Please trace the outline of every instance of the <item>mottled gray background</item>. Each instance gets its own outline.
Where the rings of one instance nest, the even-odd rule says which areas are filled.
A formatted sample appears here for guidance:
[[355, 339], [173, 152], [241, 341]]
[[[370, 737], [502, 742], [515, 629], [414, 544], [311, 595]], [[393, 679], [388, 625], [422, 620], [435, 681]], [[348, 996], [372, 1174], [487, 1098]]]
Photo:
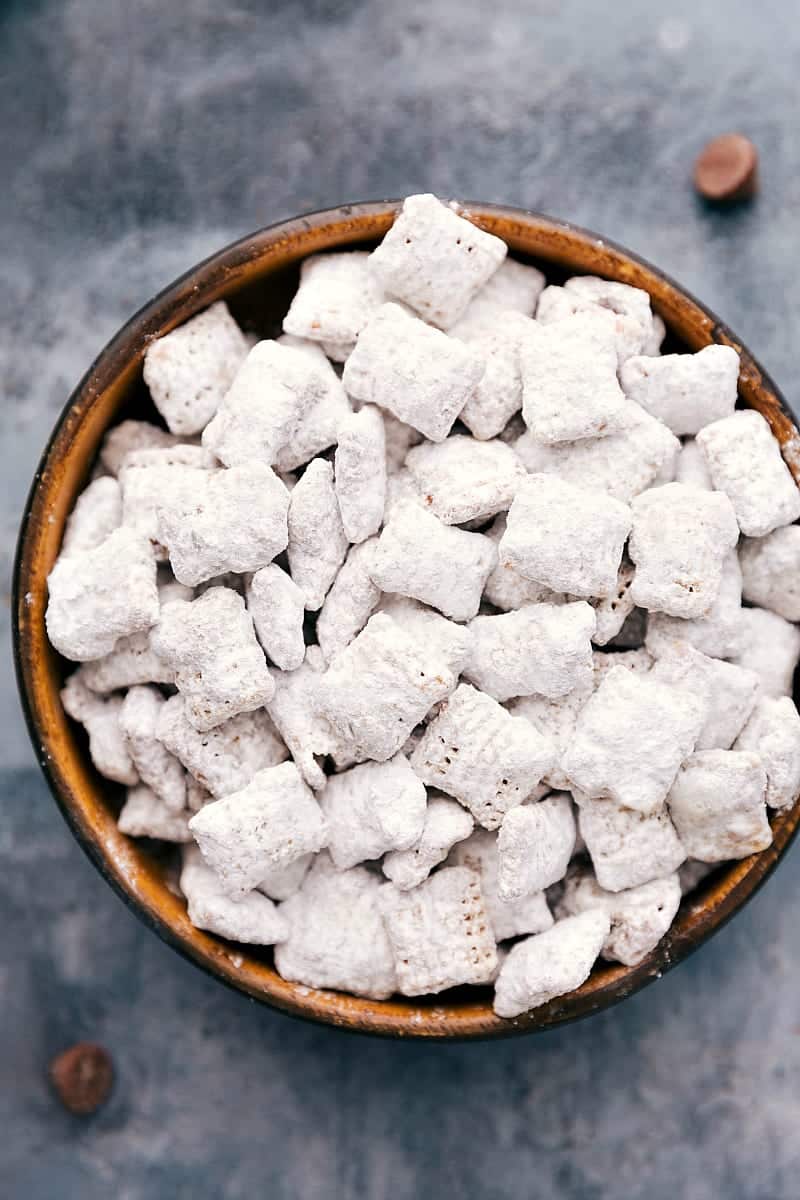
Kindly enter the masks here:
[[[657, 262], [705, 299], [759, 354], [792, 400], [797, 384], [797, 221], [800, 181], [797, 95], [800, 30], [793, 0], [676, 0], [663, 8], [649, 0], [514, 0], [500, 5], [466, 0], [275, 0], [21, 0], [0, 5], [0, 342], [3, 591], [7, 592], [17, 521], [38, 453], [69, 391], [108, 336], [152, 293], [211, 250], [258, 226], [312, 207], [423, 190], [536, 207], [600, 230]], [[800, 888], [797, 853], [743, 915], [689, 963], [614, 1012], [551, 1035], [508, 1043], [449, 1047], [379, 1043], [294, 1023], [227, 992], [182, 961], [141, 926], [92, 871], [61, 821], [34, 765], [13, 687], [6, 632], [0, 694], [0, 1195], [15, 1200], [149, 1200], [153, 1197], [406, 1200], [436, 1196], [581, 1200], [794, 1200], [800, 1192], [797, 916]], [[763, 192], [754, 206], [727, 214], [711, 214], [695, 201], [688, 180], [692, 158], [704, 139], [733, 127], [749, 133], [763, 154]], [[49, 1094], [44, 1072], [50, 1055], [82, 1036], [102, 1040], [116, 1055], [120, 1080], [110, 1106], [88, 1121], [65, 1115]]]

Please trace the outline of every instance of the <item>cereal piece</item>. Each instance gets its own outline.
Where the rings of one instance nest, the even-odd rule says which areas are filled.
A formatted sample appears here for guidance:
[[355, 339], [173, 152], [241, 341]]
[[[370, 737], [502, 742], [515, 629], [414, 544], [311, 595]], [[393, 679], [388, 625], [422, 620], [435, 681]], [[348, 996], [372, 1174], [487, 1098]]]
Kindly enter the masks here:
[[559, 918], [574, 916], [592, 910], [606, 911], [612, 926], [601, 951], [602, 958], [631, 966], [637, 965], [650, 954], [670, 927], [680, 905], [681, 889], [677, 873], [622, 892], [613, 893], [605, 891], [598, 883], [592, 872], [580, 868], [569, 873], [565, 882], [564, 892], [557, 908]]
[[620, 382], [626, 395], [668, 426], [677, 435], [694, 435], [707, 424], [731, 416], [736, 404], [740, 356], [731, 346], [710, 345], [693, 354], [672, 354], [661, 357], [635, 356], [628, 359], [620, 370]]
[[563, 878], [575, 848], [576, 828], [570, 795], [563, 794], [553, 795], [534, 804], [524, 804], [512, 809], [506, 814], [498, 834], [498, 894], [504, 901], [514, 901], [541, 891]]
[[289, 439], [278, 453], [275, 464], [276, 470], [286, 475], [336, 443], [340, 424], [352, 411], [343, 383], [327, 359], [321, 345], [285, 334], [276, 339], [279, 345], [290, 347], [306, 357], [306, 361], [313, 364], [325, 381], [325, 391], [319, 401], [310, 408], [292, 430]]
[[260, 707], [273, 697], [275, 685], [255, 636], [252, 620], [241, 596], [228, 588], [214, 587], [190, 603], [178, 601], [165, 605], [151, 639], [154, 651], [175, 671], [175, 684], [186, 700], [186, 715], [197, 730], [206, 731], [237, 715]]
[[296, 859], [285, 867], [270, 869], [259, 884], [257, 890], [264, 893], [271, 899], [278, 901], [283, 901], [294, 895], [301, 887], [312, 864], [317, 857], [310, 853]]
[[563, 696], [551, 699], [541, 695], [530, 695], [514, 700], [509, 707], [513, 715], [526, 719], [556, 747], [555, 764], [543, 775], [543, 782], [556, 790], [569, 790], [572, 783], [560, 765], [571, 741], [579, 713], [593, 693], [595, 685], [592, 676]]
[[616, 589], [603, 598], [591, 598], [589, 602], [595, 610], [596, 618], [596, 625], [592, 640], [595, 645], [605, 646], [618, 636], [627, 618], [634, 612], [635, 604], [630, 590], [635, 574], [635, 569], [631, 563], [623, 559], [618, 572]]
[[528, 317], [513, 311], [499, 310], [473, 318], [468, 313], [450, 331], [450, 337], [456, 337], [470, 347], [485, 363], [485, 370], [474, 391], [467, 399], [458, 417], [477, 438], [486, 440], [494, 438], [503, 431], [512, 417], [522, 409], [523, 390], [520, 357], [520, 345], [529, 335], [534, 322]]
[[406, 502], [397, 506], [381, 534], [373, 555], [372, 578], [383, 591], [399, 593], [435, 607], [446, 616], [456, 620], [467, 621], [477, 614], [484, 585], [496, 562], [497, 552], [494, 543], [482, 534], [468, 532], [446, 525], [417, 505]]
[[455, 435], [438, 444], [425, 443], [409, 450], [406, 462], [425, 506], [446, 525], [459, 524], [477, 518], [487, 518], [509, 508], [521, 479], [525, 477], [525, 469], [511, 448], [498, 441], [477, 441], [470, 437]]
[[576, 596], [604, 597], [615, 591], [625, 541], [631, 528], [631, 511], [627, 506], [609, 496], [587, 491], [546, 474], [532, 474], [520, 484], [507, 518], [507, 526], [499, 547], [500, 566], [509, 565], [520, 573], [557, 591], [564, 591]]
[[147, 630], [119, 639], [110, 653], [97, 659], [86, 662], [82, 674], [86, 686], [99, 693], [106, 693], [134, 685], [151, 683], [174, 684], [174, 672], [152, 649], [150, 642], [151, 631]]
[[536, 310], [536, 320], [542, 324], [549, 324], [566, 319], [580, 312], [591, 312], [598, 307], [591, 301], [580, 297], [573, 292], [567, 291], [562, 285], [551, 285], [545, 287], [540, 294]]
[[418, 431], [384, 409], [383, 414], [386, 451], [387, 472], [390, 477], [402, 469], [409, 449], [423, 440], [421, 435]]
[[645, 645], [656, 658], [662, 653], [662, 648], [677, 640], [685, 642], [708, 656], [722, 658], [734, 657], [743, 649], [745, 637], [741, 602], [742, 578], [736, 551], [730, 551], [723, 561], [721, 579], [716, 599], [705, 616], [690, 621], [660, 613], [649, 614]]
[[66, 524], [61, 547], [62, 555], [90, 550], [100, 545], [122, 522], [122, 502], [119, 484], [112, 476], [102, 476], [91, 482], [78, 498]]
[[568, 278], [564, 285], [565, 290], [571, 295], [617, 314], [627, 314], [636, 316], [643, 326], [648, 326], [651, 313], [649, 295], [645, 290], [626, 284], [589, 275], [579, 275]]
[[325, 663], [314, 652], [316, 648], [312, 646], [307, 649], [305, 661], [295, 671], [275, 673], [275, 695], [267, 705], [267, 710], [305, 780], [316, 791], [325, 785], [325, 775], [317, 759], [333, 753], [337, 740], [328, 722], [320, 712], [320, 684]]
[[386, 495], [385, 434], [382, 414], [376, 406], [366, 405], [360, 411], [349, 416], [340, 425], [335, 461], [335, 490], [345, 534], [350, 542], [359, 544], [378, 531], [383, 521]]
[[384, 291], [406, 302], [427, 321], [446, 330], [455, 323], [505, 259], [508, 247], [501, 239], [481, 230], [430, 194], [407, 197], [393, 225], [368, 260], [373, 276]]
[[302, 855], [320, 850], [327, 841], [327, 827], [322, 813], [312, 792], [303, 781], [294, 763], [285, 762], [257, 772], [244, 788], [206, 806], [191, 818], [189, 827], [207, 863], [218, 875], [224, 892], [231, 897], [241, 896], [258, 886], [271, 868], [283, 868]]
[[739, 551], [739, 559], [742, 571], [743, 597], [751, 603], [770, 610], [789, 621], [800, 621], [800, 526], [792, 525], [777, 529], [763, 538], [744, 540]]
[[266, 713], [261, 709], [237, 715], [206, 732], [199, 732], [187, 717], [185, 698], [179, 695], [169, 698], [159, 710], [156, 737], [215, 798], [222, 798], [245, 787], [258, 770], [278, 764], [287, 758], [287, 751]]
[[733, 506], [741, 531], [749, 537], [762, 537], [778, 527], [790, 524], [800, 517], [800, 492], [781, 454], [780, 447], [763, 416], [754, 410], [743, 410], [705, 427], [698, 434], [697, 440], [704, 455], [715, 488], [727, 494]]
[[654, 335], [654, 320], [650, 304], [650, 297], [646, 291], [629, 285], [592, 276], [576, 276], [565, 281], [565, 290], [572, 298], [576, 298], [583, 304], [616, 315], [616, 322], [619, 360], [621, 365], [629, 355], [644, 352], [644, 347]]
[[651, 485], [661, 471], [674, 460], [680, 450], [680, 442], [665, 426], [630, 401], [625, 426], [620, 432], [601, 437], [548, 446], [535, 440], [529, 431], [512, 444], [528, 471], [559, 475], [563, 481], [583, 488], [587, 491], [601, 491], [626, 503]]
[[590, 800], [580, 793], [574, 793], [579, 804], [578, 827], [592, 861], [598, 882], [606, 891], [619, 892], [672, 874], [686, 858], [686, 851], [681, 842], [665, 805], [648, 814], [618, 807], [612, 800]]
[[579, 915], [557, 921], [550, 929], [515, 944], [501, 967], [495, 986], [494, 1012], [499, 1016], [511, 1019], [578, 988], [588, 977], [610, 931], [610, 920], [605, 912], [594, 909]]
[[767, 695], [777, 697], [792, 694], [795, 669], [800, 658], [800, 629], [776, 614], [760, 608], [743, 608], [740, 615], [743, 643], [739, 653], [731, 657], [738, 665], [752, 670], [759, 675], [763, 692]]
[[288, 544], [287, 515], [289, 508], [289, 492], [270, 467], [257, 461], [225, 470], [198, 472], [182, 478], [173, 490], [162, 495], [157, 505], [159, 539], [167, 547], [173, 571], [180, 582], [192, 586], [229, 571], [240, 573], [254, 571], [267, 565]]
[[140, 780], [119, 721], [122, 699], [118, 697], [102, 698], [87, 688], [83, 680], [83, 668], [70, 675], [60, 693], [63, 706], [68, 715], [83, 725], [89, 737], [89, 754], [96, 768], [103, 776], [116, 782], [133, 786]]
[[317, 988], [332, 988], [375, 999], [387, 999], [396, 989], [394, 958], [377, 901], [381, 886], [380, 877], [363, 867], [337, 873], [327, 854], [319, 854], [301, 888], [282, 905], [280, 910], [289, 923], [289, 938], [275, 948], [275, 967], [284, 979]]
[[110, 653], [119, 639], [149, 628], [159, 619], [159, 604], [156, 586], [156, 564], [148, 540], [122, 527], [113, 531], [100, 545], [88, 550], [60, 556], [48, 576], [49, 599], [46, 614], [47, 634], [54, 648], [67, 658], [77, 661], [94, 660]]
[[122, 501], [122, 524], [147, 537], [159, 562], [165, 562], [169, 556], [159, 528], [158, 506], [165, 498], [175, 495], [182, 486], [191, 494], [204, 490], [211, 460], [200, 446], [178, 444], [170, 448], [150, 449], [131, 453], [123, 460], [119, 473]]
[[497, 828], [508, 811], [525, 800], [554, 763], [553, 744], [523, 719], [512, 716], [490, 697], [467, 684], [460, 684], [428, 726], [411, 759], [411, 765], [427, 785], [435, 787], [453, 796], [471, 812], [477, 822], [489, 830]]
[[[649, 310], [649, 297], [639, 289], [588, 277], [584, 279], [577, 276], [563, 287], [551, 286], [544, 289], [540, 297], [536, 314], [537, 321], [544, 326], [569, 320], [577, 315], [594, 322], [599, 329], [612, 338], [618, 363], [623, 364], [629, 357], [643, 353], [654, 334], [652, 315]], [[603, 295], [607, 289], [618, 289], [616, 296], [610, 291]], [[578, 283], [583, 294], [573, 288]], [[598, 291], [602, 294], [590, 294]]]
[[327, 672], [319, 681], [319, 709], [357, 761], [369, 758], [382, 762], [390, 758], [402, 747], [412, 730], [425, 716], [432, 706], [450, 693], [456, 685], [457, 676], [450, 670], [444, 653], [432, 654], [429, 648], [422, 647], [387, 614], [379, 612], [372, 616], [363, 631], [343, 650], [335, 656]]
[[170, 811], [159, 797], [147, 785], [141, 784], [128, 790], [127, 797], [117, 820], [117, 826], [121, 833], [134, 837], [146, 837], [174, 843], [190, 843], [192, 838], [188, 825], [190, 813], [186, 810], [176, 813]]
[[320, 796], [320, 804], [329, 828], [328, 850], [337, 869], [346, 869], [365, 861], [380, 858], [386, 851], [407, 850], [420, 839], [425, 825], [426, 803], [426, 789], [401, 753], [384, 763], [368, 762], [329, 778]]
[[632, 500], [633, 524], [628, 549], [629, 554], [637, 568], [631, 587], [631, 596], [637, 606], [686, 619], [693, 619], [707, 615], [719, 592], [724, 556], [738, 544], [738, 528], [732, 505], [725, 495], [672, 482], [641, 494]]
[[400, 506], [408, 503], [412, 504], [419, 510], [424, 511], [423, 503], [410, 472], [407, 468], [403, 467], [402, 469], [388, 476], [387, 481], [386, 498], [384, 514], [384, 526], [389, 523]]
[[709, 490], [713, 490], [711, 479], [704, 456], [697, 441], [693, 438], [685, 441], [678, 456], [675, 473], [675, 480], [680, 483]]
[[533, 322], [527, 336], [520, 341], [519, 351], [523, 391], [522, 417], [535, 439], [543, 443], [550, 444], [602, 436], [616, 432], [625, 426], [628, 408], [617, 378], [617, 360], [613, 333], [590, 315], [578, 314], [547, 326]]
[[351, 547], [327, 595], [317, 618], [316, 630], [319, 646], [327, 662], [348, 645], [364, 627], [377, 606], [381, 595], [380, 590], [373, 581], [370, 573], [374, 548], [378, 539], [372, 538]]
[[389, 939], [394, 953], [399, 993], [410, 996], [436, 993], [461, 984], [477, 984], [490, 982], [496, 969], [497, 961], [494, 938], [481, 893], [480, 875], [466, 867], [445, 867], [410, 891], [401, 891], [390, 884], [383, 885], [379, 894], [379, 901]]
[[219, 301], [169, 333], [149, 343], [144, 356], [144, 378], [156, 406], [172, 433], [184, 435], [200, 432], [214, 416], [247, 354], [247, 341], [223, 301]]
[[704, 695], [693, 695], [691, 691], [666, 685], [646, 675], [638, 675], [622, 667], [613, 667], [578, 716], [573, 741], [562, 761], [563, 770], [578, 788], [592, 797], [609, 797], [619, 804], [646, 814], [656, 812], [666, 796], [682, 761], [692, 752], [707, 717], [707, 702]]
[[186, 808], [186, 783], [185, 772], [180, 761], [169, 752], [158, 738], [156, 733], [160, 711], [166, 702], [156, 687], [138, 686], [130, 689], [123, 702], [119, 714], [119, 726], [126, 741], [131, 758], [142, 782], [152, 790], [170, 812], [179, 812]]
[[101, 445], [99, 456], [100, 462], [110, 475], [117, 477], [123, 461], [130, 452], [144, 449], [172, 447], [180, 441], [178, 437], [158, 426], [146, 421], [128, 419], [111, 428], [105, 436]]
[[529, 605], [515, 612], [475, 617], [468, 625], [471, 637], [464, 675], [484, 692], [502, 702], [514, 697], [536, 693], [552, 698], [563, 696], [576, 688], [589, 683], [592, 676], [592, 654], [591, 639], [595, 626], [595, 614], [585, 601], [562, 605], [542, 604]]
[[237, 373], [216, 414], [203, 432], [203, 444], [229, 467], [256, 460], [268, 465], [276, 463], [281, 450], [290, 444], [301, 422], [328, 394], [328, 377], [308, 356], [291, 347], [269, 340], [260, 342], [252, 348]]
[[764, 697], [759, 700], [751, 716], [735, 743], [734, 749], [753, 751], [759, 756], [767, 775], [766, 802], [771, 809], [783, 809], [793, 804], [800, 790], [800, 718], [791, 697], [786, 696], [778, 698]]
[[304, 594], [306, 608], [315, 612], [321, 608], [327, 593], [346, 556], [348, 545], [334, 488], [333, 467], [326, 460], [316, 459], [311, 462], [291, 493], [288, 518], [288, 561], [293, 580]]
[[453, 423], [484, 373], [484, 361], [471, 349], [412, 316], [397, 304], [388, 303], [382, 306], [361, 333], [355, 348], [345, 364], [343, 381], [349, 396], [362, 402], [379, 404], [435, 442], [444, 441]]
[[180, 879], [180, 888], [186, 898], [189, 919], [196, 928], [203, 929], [235, 942], [267, 945], [286, 940], [289, 934], [289, 923], [272, 901], [258, 891], [253, 891], [236, 901], [226, 894], [215, 872], [205, 864], [198, 849], [192, 845], [185, 848]]
[[507, 257], [471, 301], [456, 324], [449, 328], [450, 336], [461, 336], [462, 331], [476, 331], [494, 324], [501, 314], [506, 318], [511, 311], [531, 318], [545, 284], [545, 276], [535, 267], [523, 264]]
[[413, 600], [398, 595], [389, 595], [381, 601], [380, 610], [386, 613], [412, 638], [423, 653], [439, 662], [444, 662], [447, 669], [455, 679], [462, 671], [467, 659], [471, 638], [468, 628], [451, 621]]
[[454, 847], [448, 860], [448, 865], [468, 867], [480, 875], [482, 897], [497, 942], [522, 935], [542, 932], [553, 925], [553, 919], [543, 890], [512, 901], [501, 900], [498, 894], [498, 836], [483, 829], [478, 829]]
[[759, 755], [748, 751], [708, 750], [693, 754], [682, 766], [670, 792], [668, 802], [672, 820], [688, 855], [707, 863], [743, 858], [768, 847], [772, 841], [765, 801], [767, 775]]
[[257, 636], [266, 654], [281, 670], [292, 671], [301, 664], [305, 655], [305, 647], [303, 627], [305, 614], [305, 596], [291, 577], [273, 562], [254, 573], [247, 589], [247, 606], [252, 618]]
[[369, 319], [384, 300], [383, 291], [377, 283], [369, 264], [370, 255], [365, 250], [312, 255], [302, 262], [300, 274], [300, 283], [282, 325], [286, 333], [320, 342], [341, 344], [353, 343]]
[[651, 673], [651, 677], [670, 684], [698, 690], [705, 688], [708, 700], [708, 717], [696, 743], [695, 750], [716, 749], [730, 749], [751, 714], [760, 690], [760, 681], [757, 673], [731, 663], [705, 656], [683, 642], [677, 642], [671, 647], [665, 645], [660, 648], [659, 657]]
[[[543, 602], [551, 604], [564, 602], [566, 597], [541, 584], [527, 578], [509, 565], [498, 564], [487, 578], [483, 596], [495, 607], [505, 611], [517, 610], [527, 604]], [[497, 544], [501, 541], [507, 526], [506, 514], [501, 512], [485, 534]]]
[[389, 852], [383, 860], [382, 868], [385, 876], [402, 892], [415, 888], [427, 878], [433, 868], [446, 859], [452, 847], [470, 836], [474, 827], [473, 817], [459, 803], [431, 790], [429, 794], [422, 833], [418, 840], [408, 849]]

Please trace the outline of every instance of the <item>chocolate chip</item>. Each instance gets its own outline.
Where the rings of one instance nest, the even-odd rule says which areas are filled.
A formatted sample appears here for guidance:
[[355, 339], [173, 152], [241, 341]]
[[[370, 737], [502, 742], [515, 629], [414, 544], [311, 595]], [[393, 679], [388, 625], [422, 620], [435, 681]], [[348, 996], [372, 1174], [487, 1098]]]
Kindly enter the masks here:
[[758, 154], [751, 141], [740, 134], [731, 133], [720, 136], [707, 144], [696, 159], [694, 167], [694, 183], [697, 190], [705, 199], [717, 203], [733, 203], [751, 198], [757, 189]]
[[114, 1073], [112, 1059], [104, 1048], [93, 1043], [81, 1042], [65, 1050], [53, 1060], [50, 1066], [50, 1079], [55, 1090], [63, 1104], [70, 1112], [81, 1115], [91, 1114], [103, 1105], [109, 1096], [113, 1083]]

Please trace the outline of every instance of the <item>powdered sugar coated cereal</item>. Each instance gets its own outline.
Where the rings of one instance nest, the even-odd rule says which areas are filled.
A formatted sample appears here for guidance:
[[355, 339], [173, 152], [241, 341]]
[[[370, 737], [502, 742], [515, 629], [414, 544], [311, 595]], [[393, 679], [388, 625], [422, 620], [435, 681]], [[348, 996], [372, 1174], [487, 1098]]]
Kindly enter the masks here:
[[191, 603], [178, 601], [165, 605], [152, 639], [154, 650], [175, 671], [175, 683], [186, 702], [186, 713], [192, 724], [200, 731], [209, 730], [240, 713], [258, 709], [273, 696], [275, 685], [255, 636], [252, 620], [241, 597], [229, 588], [213, 587]]
[[484, 373], [484, 362], [472, 349], [412, 316], [398, 304], [389, 303], [382, 306], [360, 334], [356, 347], [345, 363], [343, 379], [346, 390], [351, 397], [364, 403], [379, 404], [435, 442], [443, 441]]
[[[300, 284], [277, 339], [241, 332], [222, 301], [148, 347], [144, 379], [169, 428], [130, 418], [108, 432], [67, 523], [51, 581], [46, 622], [55, 648], [81, 663], [62, 690], [65, 713], [85, 726], [96, 769], [128, 790], [117, 824], [122, 834], [183, 845], [182, 893], [172, 866], [168, 883], [205, 939], [274, 947], [275, 970], [302, 995], [328, 987], [377, 1000], [494, 983], [496, 1015], [510, 1020], [583, 984], [598, 955], [634, 968], [656, 953], [684, 893], [717, 864], [770, 846], [769, 809], [787, 809], [800, 793], [800, 717], [789, 695], [800, 650], [798, 491], [767, 424], [756, 411], [735, 411], [739, 357], [730, 346], [659, 356], [666, 326], [641, 288], [586, 275], [549, 287], [538, 268], [506, 258], [506, 245], [430, 195], [409, 198], [378, 249], [315, 254], [300, 264]], [[272, 300], [249, 312], [275, 326]]]
[[247, 341], [223, 301], [219, 301], [183, 325], [149, 344], [145, 354], [144, 377], [154, 401], [172, 433], [184, 435], [200, 432], [213, 417], [247, 353]]
[[777, 527], [790, 524], [800, 517], [800, 492], [781, 456], [780, 449], [764, 417], [754, 410], [740, 411], [704, 427], [697, 435], [697, 441], [705, 458], [714, 487], [727, 494], [733, 505], [741, 531], [749, 537], [762, 537]]
[[370, 256], [369, 265], [374, 277], [385, 291], [410, 305], [427, 321], [445, 330], [454, 324], [505, 259], [508, 248], [502, 240], [481, 230], [429, 193], [407, 198], [398, 217], [378, 248]]

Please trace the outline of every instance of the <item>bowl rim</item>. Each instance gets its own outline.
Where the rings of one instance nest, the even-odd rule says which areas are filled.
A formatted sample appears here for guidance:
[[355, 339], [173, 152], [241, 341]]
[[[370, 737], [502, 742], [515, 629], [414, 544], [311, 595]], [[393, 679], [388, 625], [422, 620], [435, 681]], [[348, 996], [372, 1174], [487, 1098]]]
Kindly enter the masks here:
[[[356, 1032], [392, 1037], [434, 1040], [472, 1040], [539, 1032], [587, 1017], [619, 1003], [686, 959], [732, 918], [766, 881], [793, 841], [800, 823], [800, 801], [773, 816], [773, 844], [761, 853], [728, 865], [702, 894], [702, 902], [688, 903], [656, 950], [636, 967], [604, 965], [602, 982], [596, 982], [596, 970], [580, 989], [510, 1021], [498, 1018], [485, 1001], [452, 1002], [446, 995], [441, 1004], [419, 1003], [410, 997], [379, 1001], [287, 983], [265, 964], [250, 974], [239, 969], [249, 947], [235, 947], [242, 954], [230, 954], [230, 944], [195, 930], [181, 932], [133, 886], [124, 868], [113, 860], [60, 779], [34, 687], [26, 597], [33, 574], [34, 521], [47, 468], [77, 406], [93, 394], [102, 392], [102, 377], [112, 378], [135, 357], [134, 347], [179, 324], [213, 301], [205, 293], [216, 288], [220, 299], [233, 290], [237, 272], [293, 239], [302, 244], [303, 235], [318, 233], [328, 225], [359, 227], [370, 220], [388, 221], [403, 203], [399, 200], [377, 200], [316, 210], [265, 226], [215, 251], [164, 287], [128, 319], [100, 351], [67, 400], [40, 455], [23, 511], [14, 560], [12, 591], [12, 640], [16, 679], [25, 720], [36, 758], [67, 825], [93, 865], [132, 911], [165, 942], [205, 972], [235, 990], [295, 1017]], [[622, 245], [574, 224], [532, 210], [480, 202], [463, 203], [478, 224], [491, 229], [492, 223], [512, 221], [574, 247], [578, 244], [607, 253], [618, 271], [628, 263], [644, 272], [657, 287], [649, 293], [667, 307], [670, 300], [693, 309], [709, 341], [733, 345], [741, 354], [740, 390], [744, 380], [764, 394], [765, 415], [782, 444], [799, 435], [787, 404], [773, 381], [723, 321], [668, 275]], [[800, 469], [797, 462], [786, 462], [797, 481]], [[305, 256], [301, 249], [283, 262], [298, 261]], [[375, 230], [363, 229], [363, 241], [375, 237]], [[569, 266], [568, 247], [562, 264]], [[269, 987], [259, 977], [269, 975]]]

